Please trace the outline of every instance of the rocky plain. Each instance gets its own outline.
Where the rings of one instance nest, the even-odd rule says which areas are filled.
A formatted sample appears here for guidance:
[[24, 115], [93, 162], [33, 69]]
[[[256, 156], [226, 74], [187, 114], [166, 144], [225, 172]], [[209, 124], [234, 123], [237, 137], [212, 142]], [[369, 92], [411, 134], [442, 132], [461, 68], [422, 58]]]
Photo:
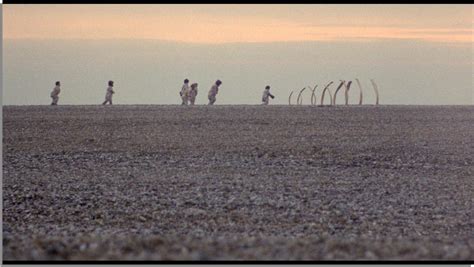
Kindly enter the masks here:
[[470, 260], [474, 260], [474, 106], [345, 106], [327, 107], [305, 106], [113, 106], [3, 106], [3, 261], [22, 260]]

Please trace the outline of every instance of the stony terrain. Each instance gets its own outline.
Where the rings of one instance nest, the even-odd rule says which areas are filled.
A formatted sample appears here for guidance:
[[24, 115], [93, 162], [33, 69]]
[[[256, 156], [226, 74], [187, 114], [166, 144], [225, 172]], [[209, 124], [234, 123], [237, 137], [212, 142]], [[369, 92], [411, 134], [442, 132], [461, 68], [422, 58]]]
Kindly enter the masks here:
[[3, 107], [3, 260], [40, 259], [76, 260], [93, 259], [182, 260], [283, 259], [287, 260], [372, 259], [427, 259], [474, 260], [474, 225], [473, 214], [474, 182], [474, 107], [368, 106], [356, 107], [264, 106], [116, 106], [47, 106]]

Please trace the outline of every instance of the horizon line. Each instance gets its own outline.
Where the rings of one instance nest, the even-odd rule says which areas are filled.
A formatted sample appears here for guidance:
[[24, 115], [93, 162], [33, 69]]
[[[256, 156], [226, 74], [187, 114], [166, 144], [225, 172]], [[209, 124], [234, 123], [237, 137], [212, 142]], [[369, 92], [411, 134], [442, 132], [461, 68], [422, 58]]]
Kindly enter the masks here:
[[379, 42], [391, 42], [398, 41], [405, 42], [409, 41], [423, 43], [459, 45], [472, 45], [474, 41], [465, 41], [467, 42], [460, 41], [438, 40], [429, 40], [422, 38], [373, 37], [360, 37], [338, 38], [329, 39], [309, 40], [292, 40], [284, 41], [286, 40], [264, 41], [240, 41], [204, 42], [200, 41], [194, 42], [190, 41], [174, 40], [154, 38], [135, 38], [119, 37], [97, 38], [82, 38], [78, 37], [56, 38], [21, 37], [3, 37], [2, 40], [4, 41], [114, 41], [118, 40], [125, 41], [154, 41], [159, 42], [192, 45], [217, 45], [215, 46], [223, 45], [268, 44], [275, 44], [279, 43], [283, 44], [292, 43], [329, 43], [333, 42], [335, 43], [354, 42], [358, 43]]

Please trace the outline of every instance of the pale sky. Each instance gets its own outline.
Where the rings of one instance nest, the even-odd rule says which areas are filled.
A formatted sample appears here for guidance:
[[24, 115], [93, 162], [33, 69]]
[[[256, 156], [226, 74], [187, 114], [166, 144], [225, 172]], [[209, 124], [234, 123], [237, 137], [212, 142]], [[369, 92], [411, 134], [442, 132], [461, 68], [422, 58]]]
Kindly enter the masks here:
[[[369, 80], [375, 79], [379, 87], [381, 104], [422, 105], [465, 105], [474, 103], [473, 68], [474, 62], [473, 29], [474, 5], [213, 5], [3, 5], [3, 103], [7, 105], [46, 105], [50, 103], [50, 93], [57, 79], [63, 84], [59, 104], [97, 104], [103, 101], [108, 80], [115, 80], [114, 104], [180, 104], [179, 93], [184, 78], [199, 83], [198, 104], [207, 104], [207, 91], [216, 79], [223, 81], [216, 104], [259, 104], [264, 86], [271, 85], [275, 98], [270, 104], [286, 104], [290, 92], [311, 85], [322, 86], [330, 81], [359, 79], [365, 88], [364, 103], [373, 104], [375, 100]], [[357, 91], [353, 89], [350, 103], [357, 97]]]
[[131, 39], [156, 39], [182, 42], [205, 43], [254, 42], [303, 41], [344, 41], [351, 40], [368, 41], [376, 39], [407, 39], [472, 45], [473, 38], [473, 5], [314, 5], [193, 5], [185, 4], [167, 5], [158, 5], [4, 5], [4, 38], [26, 38], [59, 39], [67, 38], [96, 39], [122, 38]]

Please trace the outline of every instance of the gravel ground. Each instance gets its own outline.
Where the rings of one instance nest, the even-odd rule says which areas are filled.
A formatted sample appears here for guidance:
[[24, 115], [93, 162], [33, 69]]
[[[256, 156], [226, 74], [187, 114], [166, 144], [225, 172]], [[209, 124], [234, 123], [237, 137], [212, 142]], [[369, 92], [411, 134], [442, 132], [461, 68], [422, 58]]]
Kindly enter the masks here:
[[474, 260], [473, 206], [474, 186], [474, 107], [368, 106], [333, 107], [287, 106], [116, 106], [49, 106], [3, 107], [3, 260], [62, 260], [107, 259], [166, 260], [301, 259], [324, 260], [333, 259], [431, 259]]

